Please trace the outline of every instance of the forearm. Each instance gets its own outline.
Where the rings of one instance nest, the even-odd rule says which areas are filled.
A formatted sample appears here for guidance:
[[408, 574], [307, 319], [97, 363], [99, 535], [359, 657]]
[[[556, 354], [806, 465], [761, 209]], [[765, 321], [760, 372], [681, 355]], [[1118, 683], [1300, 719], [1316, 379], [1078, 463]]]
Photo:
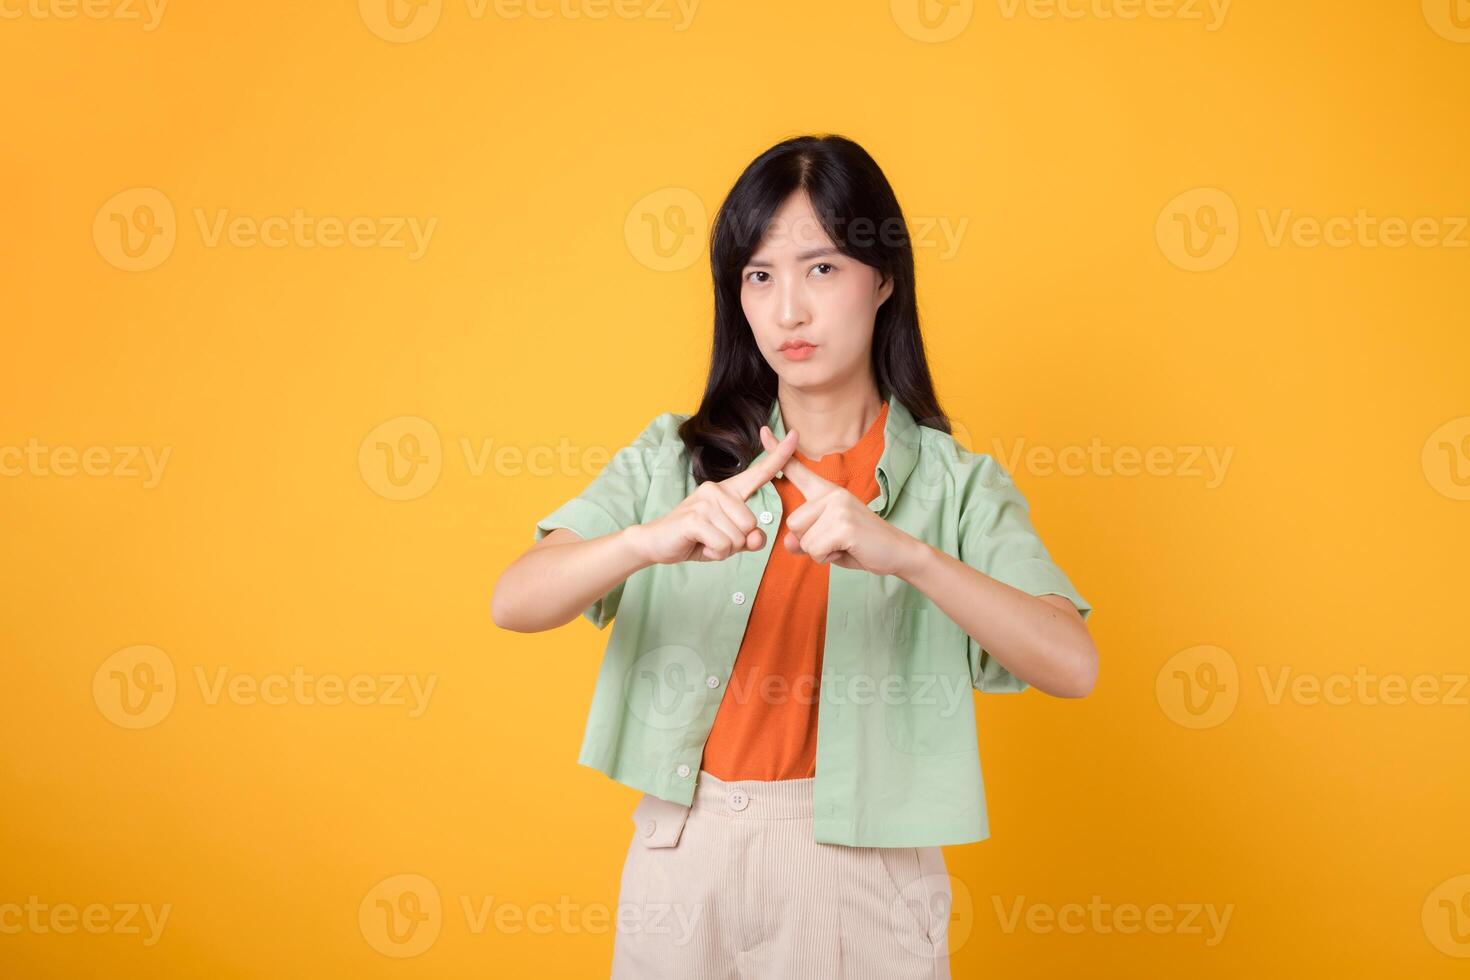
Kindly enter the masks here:
[[1098, 658], [1094, 643], [1080, 617], [1003, 583], [915, 538], [913, 554], [899, 576], [927, 596], [985, 650], [1017, 678], [1046, 693], [1062, 697], [1081, 697], [1090, 692], [1096, 679]]
[[506, 568], [495, 584], [492, 600], [492, 618], [499, 627], [519, 632], [537, 632], [561, 626], [575, 619], [582, 611], [637, 571], [650, 564], [633, 544], [638, 528], [634, 525], [614, 533], [586, 540], [576, 539], [531, 549]]

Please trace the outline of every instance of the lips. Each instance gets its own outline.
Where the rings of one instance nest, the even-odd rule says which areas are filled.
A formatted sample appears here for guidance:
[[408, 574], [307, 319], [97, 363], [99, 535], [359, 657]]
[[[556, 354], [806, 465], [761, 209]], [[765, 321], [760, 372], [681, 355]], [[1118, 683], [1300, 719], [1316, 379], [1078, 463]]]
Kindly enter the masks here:
[[802, 341], [790, 341], [778, 348], [784, 356], [791, 360], [803, 360], [811, 356], [816, 351], [816, 346]]

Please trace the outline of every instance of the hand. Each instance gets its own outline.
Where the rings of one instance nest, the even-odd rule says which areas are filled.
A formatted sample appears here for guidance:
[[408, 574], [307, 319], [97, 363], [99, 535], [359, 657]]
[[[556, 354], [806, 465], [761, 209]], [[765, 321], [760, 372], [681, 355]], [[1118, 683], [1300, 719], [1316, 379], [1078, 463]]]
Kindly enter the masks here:
[[[894, 575], [909, 567], [921, 542], [885, 521], [848, 490], [821, 477], [793, 456], [784, 465], [784, 475], [805, 497], [804, 503], [786, 515], [787, 533], [782, 541], [790, 552], [808, 554], [815, 562], [830, 562], [846, 568], [864, 570], [876, 575]], [[774, 437], [762, 429], [762, 441], [768, 450], [774, 445]]]
[[778, 443], [767, 426], [761, 426], [762, 443], [770, 451], [765, 458], [723, 481], [706, 480], [668, 514], [644, 525], [633, 525], [626, 529], [630, 542], [645, 560], [658, 564], [672, 564], [687, 561], [721, 561], [738, 552], [759, 550], [765, 546], [765, 537], [745, 501], [787, 464], [797, 445], [796, 429], [791, 431]]

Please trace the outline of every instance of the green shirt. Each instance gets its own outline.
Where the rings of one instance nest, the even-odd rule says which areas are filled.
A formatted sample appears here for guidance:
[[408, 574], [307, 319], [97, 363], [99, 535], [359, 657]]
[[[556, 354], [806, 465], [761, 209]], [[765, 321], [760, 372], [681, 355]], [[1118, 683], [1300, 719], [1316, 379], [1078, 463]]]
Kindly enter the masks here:
[[[856, 846], [911, 847], [977, 842], [990, 836], [971, 691], [1019, 692], [1027, 687], [918, 590], [898, 577], [830, 566], [827, 615], [819, 695], [813, 819], [815, 841]], [[685, 805], [691, 803], [707, 737], [735, 662], [782, 514], [780, 495], [769, 482], [747, 501], [767, 539], [762, 550], [740, 552], [723, 561], [657, 564], [641, 569], [592, 604], [583, 615], [599, 628], [615, 623], [600, 668], [578, 761], [638, 790]], [[1051, 558], [1029, 519], [1027, 503], [1002, 465], [988, 455], [971, 453], [946, 433], [920, 424], [896, 397], [890, 397], [872, 510], [895, 526], [1006, 584], [1033, 595], [1056, 594], [1069, 598], [1085, 619], [1091, 608]], [[589, 540], [670, 512], [696, 488], [688, 453], [676, 429], [689, 416], [668, 412], [655, 417], [631, 444], [620, 449], [584, 491], [536, 523], [535, 540], [561, 526]], [[768, 421], [777, 439], [786, 435], [778, 401], [773, 400]]]

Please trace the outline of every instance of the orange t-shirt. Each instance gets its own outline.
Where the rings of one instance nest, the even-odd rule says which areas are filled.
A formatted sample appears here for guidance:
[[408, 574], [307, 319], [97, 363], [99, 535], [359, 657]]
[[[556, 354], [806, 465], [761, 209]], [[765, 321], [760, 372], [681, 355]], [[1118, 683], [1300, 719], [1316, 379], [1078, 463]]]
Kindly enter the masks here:
[[[769, 558], [751, 610], [739, 652], [703, 752], [701, 767], [722, 780], [767, 780], [814, 777], [817, 728], [830, 566], [787, 550], [782, 541], [787, 531], [786, 517], [806, 500], [784, 475], [772, 481], [782, 501], [783, 514], [774, 534]], [[816, 461], [797, 451], [794, 456], [819, 476], [844, 487], [865, 504], [879, 493], [875, 469], [883, 450], [887, 402], [858, 442], [845, 452], [829, 453]]]

